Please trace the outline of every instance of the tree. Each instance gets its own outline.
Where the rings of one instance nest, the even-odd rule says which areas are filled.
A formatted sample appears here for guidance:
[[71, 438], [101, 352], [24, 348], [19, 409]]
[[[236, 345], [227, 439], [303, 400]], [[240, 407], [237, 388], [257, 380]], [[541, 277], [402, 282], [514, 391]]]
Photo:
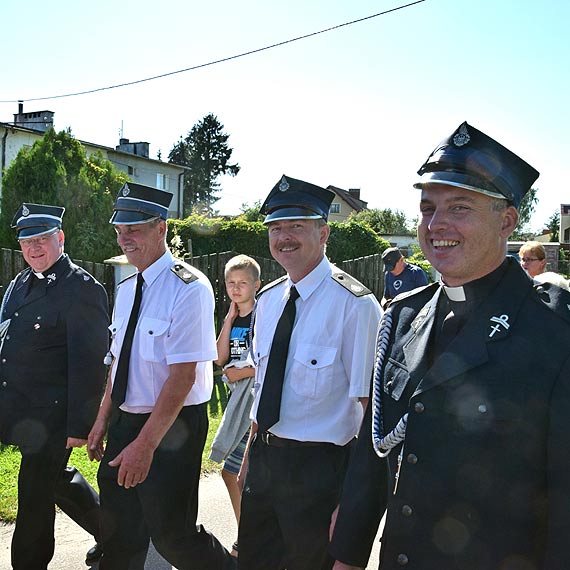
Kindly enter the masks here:
[[366, 209], [359, 212], [353, 212], [347, 221], [353, 221], [366, 223], [378, 234], [388, 234], [411, 235], [415, 235], [415, 229], [410, 228], [408, 222], [407, 218], [404, 212], [399, 210], [394, 210], [388, 209]]
[[546, 229], [550, 231], [550, 242], [559, 242], [560, 215], [560, 211], [558, 210], [553, 213], [549, 218], [546, 224]]
[[518, 209], [519, 215], [519, 221], [510, 239], [514, 241], [523, 241], [528, 239], [531, 237], [531, 233], [528, 227], [533, 213], [534, 213], [535, 207], [538, 202], [537, 194], [538, 190], [537, 188], [531, 188], [524, 196]]
[[218, 194], [221, 188], [217, 180], [220, 175], [227, 174], [234, 176], [239, 173], [240, 167], [237, 163], [229, 164], [233, 150], [228, 145], [229, 135], [223, 132], [224, 127], [213, 113], [209, 113], [202, 120], [195, 124], [186, 137], [174, 145], [168, 156], [169, 162], [188, 167], [189, 171], [184, 178], [183, 212], [185, 216], [191, 212], [212, 214], [212, 206], [219, 198]]
[[126, 174], [117, 170], [110, 161], [97, 154], [87, 157], [83, 146], [72, 135], [69, 129], [57, 133], [52, 128], [30, 148], [23, 148], [4, 174], [0, 218], [0, 243], [5, 247], [18, 249], [14, 230], [10, 228], [13, 216], [22, 202], [39, 203], [62, 206], [67, 208], [63, 219], [63, 227], [66, 238], [65, 248], [72, 258], [98, 262], [118, 253], [113, 227], [108, 222], [111, 215], [115, 196], [123, 183], [128, 179]]

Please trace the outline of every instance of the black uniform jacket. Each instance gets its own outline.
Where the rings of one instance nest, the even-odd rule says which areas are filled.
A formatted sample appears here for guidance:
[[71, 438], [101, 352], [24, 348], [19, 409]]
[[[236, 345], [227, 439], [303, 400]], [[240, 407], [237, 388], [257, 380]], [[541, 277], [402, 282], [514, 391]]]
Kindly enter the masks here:
[[[427, 570], [566, 570], [570, 569], [570, 324], [570, 293], [548, 284], [535, 286], [513, 259], [493, 292], [481, 303], [449, 346], [430, 366], [428, 356], [428, 345], [440, 288], [436, 283], [393, 303], [392, 331], [382, 378], [384, 429], [387, 434], [407, 411], [409, 416], [398, 483], [394, 492], [394, 477], [402, 444], [394, 447], [387, 460], [378, 458], [371, 445], [371, 401], [348, 472], [331, 549], [335, 559], [361, 566], [366, 564], [381, 516], [387, 507], [387, 518], [382, 539], [380, 568], [387, 570], [405, 568]], [[497, 323], [497, 318], [508, 324], [508, 328]]]
[[71, 262], [65, 254], [45, 273], [45, 279], [39, 280], [28, 267], [15, 278], [13, 289], [4, 307], [2, 320], [11, 319], [2, 347], [0, 361], [0, 438], [2, 442], [18, 445], [38, 445], [50, 434], [63, 431], [66, 437], [86, 438], [92, 426], [101, 400], [105, 376], [104, 358], [108, 347], [108, 305], [106, 291], [91, 275]]

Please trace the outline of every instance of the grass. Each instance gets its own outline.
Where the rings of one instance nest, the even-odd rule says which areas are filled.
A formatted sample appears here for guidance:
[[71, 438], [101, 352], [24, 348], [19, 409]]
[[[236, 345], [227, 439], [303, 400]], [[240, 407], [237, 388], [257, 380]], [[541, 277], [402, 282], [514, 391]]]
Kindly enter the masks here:
[[[16, 447], [0, 445], [0, 521], [11, 522], [15, 520], [17, 508], [17, 482], [20, 459], [20, 453]], [[227, 394], [225, 386], [221, 381], [217, 380], [214, 384], [214, 389], [211, 400], [208, 404], [209, 426], [208, 434], [202, 458], [202, 474], [211, 473], [220, 471], [221, 465], [212, 461], [208, 457], [212, 442], [222, 417], [227, 401]], [[89, 461], [85, 448], [73, 449], [69, 463], [77, 468], [95, 489], [97, 489], [96, 475], [99, 463]]]

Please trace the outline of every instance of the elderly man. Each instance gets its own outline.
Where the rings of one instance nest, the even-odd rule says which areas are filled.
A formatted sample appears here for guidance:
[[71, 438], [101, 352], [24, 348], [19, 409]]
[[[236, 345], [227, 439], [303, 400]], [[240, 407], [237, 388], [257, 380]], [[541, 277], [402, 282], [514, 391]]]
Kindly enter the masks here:
[[369, 290], [350, 276], [334, 267], [325, 256], [325, 247], [330, 231], [326, 221], [334, 193], [309, 183], [284, 176], [272, 190], [262, 206], [272, 255], [287, 272], [287, 276], [268, 285], [260, 295], [256, 315], [253, 354], [256, 361], [256, 395], [252, 411], [253, 422], [249, 450], [249, 465], [243, 491], [239, 532], [239, 568], [246, 570], [323, 570], [331, 568], [333, 561], [326, 551], [331, 516], [337, 505], [351, 442], [357, 434], [362, 418], [362, 406], [367, 399], [374, 354], [374, 343], [380, 312], [378, 303]]
[[[65, 235], [61, 229], [64, 207], [23, 203], [13, 220], [24, 259], [30, 265], [9, 284], [1, 306], [0, 419], [0, 441], [18, 446], [22, 455], [18, 484], [18, 511], [12, 543], [12, 565], [15, 570], [46, 570], [54, 551], [55, 503], [98, 539], [99, 535], [99, 511], [97, 494], [74, 468], [65, 468], [72, 449], [86, 444], [90, 427], [97, 413], [105, 378], [104, 358], [108, 344], [108, 305], [106, 291], [90, 274], [74, 264], [64, 252]], [[98, 558], [98, 547], [88, 553], [88, 561]]]
[[[179, 570], [224, 570], [236, 567], [235, 559], [214, 537], [196, 524], [201, 459], [208, 428], [207, 405], [213, 386], [212, 360], [217, 357], [213, 317], [214, 301], [211, 285], [205, 275], [173, 257], [166, 245], [168, 207], [173, 194], [150, 187], [129, 182], [120, 190], [110, 222], [114, 225], [119, 246], [137, 272], [120, 283], [116, 299], [111, 330], [111, 373], [97, 419], [89, 435], [89, 457], [101, 460], [98, 478], [101, 494], [103, 554], [99, 570], [140, 570], [144, 568], [150, 538], [160, 554]], [[107, 432], [107, 445], [104, 449], [104, 437]]]
[[[421, 189], [419, 239], [424, 255], [441, 274], [442, 281], [394, 300], [380, 326], [373, 394], [349, 469], [330, 550], [338, 561], [334, 569], [364, 568], [382, 515], [386, 512], [380, 567], [384, 570], [402, 568], [460, 570], [560, 570], [569, 568], [570, 505], [570, 376], [570, 294], [549, 284], [534, 286], [514, 258], [506, 256], [507, 240], [518, 220], [517, 207], [539, 174], [532, 167], [487, 135], [465, 123], [438, 145], [418, 172], [422, 176], [415, 186]], [[541, 337], [535, 334], [540, 322]]]

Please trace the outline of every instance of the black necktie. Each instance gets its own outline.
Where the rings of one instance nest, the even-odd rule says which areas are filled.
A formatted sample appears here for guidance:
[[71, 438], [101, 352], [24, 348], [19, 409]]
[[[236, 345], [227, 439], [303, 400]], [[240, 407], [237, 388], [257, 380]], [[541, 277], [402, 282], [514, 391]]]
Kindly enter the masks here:
[[142, 288], [144, 281], [141, 273], [138, 272], [136, 290], [134, 300], [123, 342], [117, 366], [111, 395], [111, 399], [114, 406], [118, 407], [124, 403], [126, 396], [130, 357], [133, 340], [142, 299]]
[[290, 339], [295, 319], [296, 312], [295, 301], [300, 295], [294, 286], [290, 288], [289, 297], [278, 322], [273, 339], [270, 352], [257, 414], [258, 431], [261, 433], [266, 431], [272, 426], [279, 421], [282, 391]]

